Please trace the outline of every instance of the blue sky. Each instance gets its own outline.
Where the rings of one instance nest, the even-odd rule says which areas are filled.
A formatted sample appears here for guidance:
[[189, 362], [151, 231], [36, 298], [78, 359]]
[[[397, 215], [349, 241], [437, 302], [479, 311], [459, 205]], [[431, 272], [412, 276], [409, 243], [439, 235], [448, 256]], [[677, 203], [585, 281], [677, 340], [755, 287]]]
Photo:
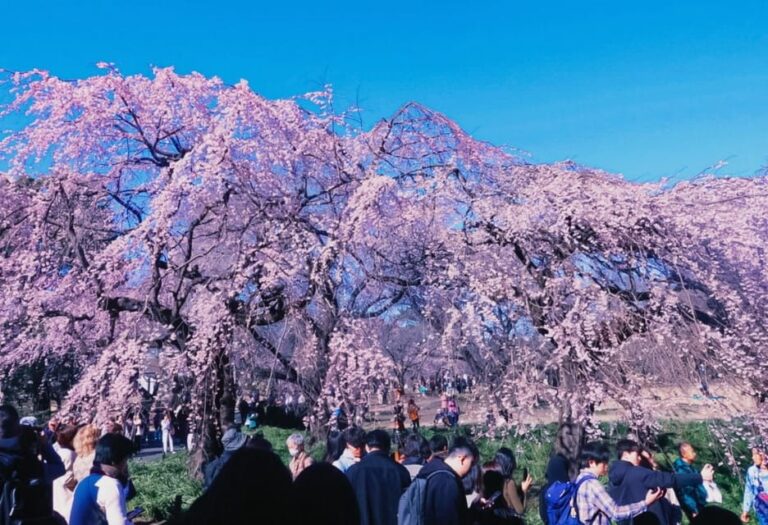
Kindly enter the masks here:
[[0, 68], [15, 70], [42, 68], [68, 79], [97, 74], [96, 61], [114, 62], [124, 73], [148, 72], [151, 65], [176, 67], [179, 72], [197, 71], [233, 82], [245, 77], [256, 91], [271, 98], [292, 96], [333, 83], [340, 104], [360, 104], [367, 125], [395, 111], [402, 104], [413, 99], [450, 116], [477, 138], [527, 151], [534, 161], [549, 162], [568, 158], [625, 175], [630, 180], [691, 177], [721, 159], [730, 161], [723, 174], [749, 175], [768, 163], [768, 2], [679, 1], [609, 2], [453, 2], [258, 2], [216, 1], [50, 2], [1, 0], [0, 15], [5, 20], [0, 38]]

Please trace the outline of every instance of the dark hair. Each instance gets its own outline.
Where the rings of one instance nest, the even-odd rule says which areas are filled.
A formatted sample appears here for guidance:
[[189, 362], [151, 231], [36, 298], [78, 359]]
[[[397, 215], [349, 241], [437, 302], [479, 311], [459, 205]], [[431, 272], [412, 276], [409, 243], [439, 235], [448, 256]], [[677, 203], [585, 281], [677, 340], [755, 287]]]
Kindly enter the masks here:
[[19, 416], [17, 411], [12, 405], [2, 405], [0, 408], [0, 439], [13, 437], [18, 434], [19, 420]]
[[253, 521], [254, 509], [258, 509], [260, 525], [282, 525], [290, 520], [286, 515], [293, 506], [290, 501], [291, 473], [276, 454], [268, 451], [244, 447], [234, 453], [224, 465], [209, 487], [191, 506], [184, 516], [182, 521], [186, 525], [213, 525], [222, 523], [233, 524], [249, 523]]
[[425, 438], [421, 434], [415, 433], [407, 435], [404, 441], [403, 452], [407, 458], [413, 458], [421, 460], [425, 459], [424, 452], [426, 447], [427, 451], [429, 447]]
[[326, 462], [331, 463], [339, 459], [343, 452], [346, 446], [346, 442], [343, 433], [337, 430], [331, 430], [326, 439], [326, 452], [324, 460]]
[[376, 429], [366, 433], [366, 445], [372, 449], [378, 449], [387, 454], [390, 454], [391, 444], [391, 440], [389, 434], [385, 431], [380, 429]]
[[347, 444], [355, 448], [361, 448], [365, 445], [366, 441], [366, 435], [365, 431], [361, 428], [357, 426], [352, 426], [345, 429], [342, 434], [344, 439]]
[[473, 456], [473, 461], [475, 462], [479, 461], [480, 457], [479, 449], [471, 439], [465, 436], [456, 436], [454, 439], [450, 449], [449, 450], [449, 456], [460, 450], [465, 451]]
[[626, 453], [636, 452], [639, 453], [642, 449], [638, 443], [633, 440], [628, 439], [618, 440], [616, 447], [617, 453], [617, 459], [621, 459], [622, 455]]
[[482, 469], [478, 463], [474, 463], [467, 473], [461, 480], [464, 490], [465, 495], [473, 494], [473, 492], [481, 492]]
[[435, 434], [429, 439], [428, 444], [432, 454], [436, 454], [438, 453], [447, 451], [448, 447], [448, 442], [445, 436], [439, 434]]
[[104, 465], [116, 466], [125, 460], [135, 452], [134, 445], [132, 441], [124, 436], [116, 434], [106, 434], [101, 437], [97, 443], [95, 451], [94, 464], [97, 463]]
[[56, 442], [60, 447], [65, 449], [74, 450], [73, 442], [74, 438], [78, 431], [80, 427], [73, 425], [67, 425], [59, 428], [56, 432]]
[[295, 523], [299, 524], [330, 525], [360, 525], [360, 516], [357, 501], [352, 487], [347, 477], [338, 469], [327, 463], [315, 463], [302, 471], [294, 482], [293, 486], [291, 502], [295, 509]]
[[495, 461], [500, 466], [502, 475], [507, 479], [511, 478], [517, 467], [516, 459], [512, 450], [507, 447], [501, 447], [497, 452], [495, 456]]
[[691, 525], [736, 525], [740, 524], [740, 519], [738, 515], [730, 511], [718, 506], [704, 506], [697, 516], [691, 520]]
[[268, 452], [272, 452], [273, 448], [271, 442], [264, 438], [263, 434], [259, 432], [250, 437], [246, 443], [245, 447], [253, 450], [259, 450]]
[[610, 455], [609, 447], [603, 442], [587, 442], [582, 448], [580, 458], [580, 464], [581, 468], [589, 468], [589, 462], [602, 463], [606, 463], [609, 461]]
[[494, 495], [496, 492], [503, 492], [505, 479], [502, 473], [494, 469], [484, 469], [482, 477], [482, 496], [487, 499]]
[[660, 521], [658, 517], [650, 511], [646, 511], [636, 516], [632, 520], [632, 525], [660, 525]]

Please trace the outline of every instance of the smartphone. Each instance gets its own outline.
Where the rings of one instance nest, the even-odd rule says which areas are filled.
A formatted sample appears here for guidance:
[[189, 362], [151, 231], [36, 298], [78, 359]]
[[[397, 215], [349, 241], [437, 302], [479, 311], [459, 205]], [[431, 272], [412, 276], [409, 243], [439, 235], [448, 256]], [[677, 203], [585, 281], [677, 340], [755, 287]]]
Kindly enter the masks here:
[[523, 470], [523, 474], [522, 479], [525, 480], [528, 478], [529, 472], [527, 467], [526, 466]]
[[132, 520], [137, 517], [143, 513], [144, 513], [144, 509], [141, 507], [135, 507], [134, 509], [127, 513], [127, 519]]

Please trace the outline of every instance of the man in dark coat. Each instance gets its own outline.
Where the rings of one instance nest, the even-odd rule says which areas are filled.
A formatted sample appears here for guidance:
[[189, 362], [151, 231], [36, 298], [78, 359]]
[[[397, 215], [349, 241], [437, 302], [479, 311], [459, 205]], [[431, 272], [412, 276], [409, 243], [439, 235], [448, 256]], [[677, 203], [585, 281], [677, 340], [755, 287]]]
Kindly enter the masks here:
[[418, 474], [417, 479], [427, 479], [423, 512], [424, 525], [466, 525], [468, 521], [468, 509], [463, 485], [461, 479], [468, 474], [475, 460], [473, 450], [463, 443], [453, 445], [445, 459], [437, 456], [427, 463]]
[[[618, 505], [629, 504], [643, 499], [648, 490], [658, 488], [679, 490], [685, 487], [700, 485], [702, 481], [702, 475], [697, 473], [685, 474], [677, 474], [653, 470], [640, 466], [642, 449], [639, 444], [631, 440], [622, 440], [617, 443], [617, 453], [619, 460], [612, 463], [609, 469], [609, 493]], [[662, 498], [649, 506], [648, 511], [654, 514], [659, 520], [660, 525], [672, 525], [676, 522], [672, 506], [667, 499]], [[618, 522], [622, 525], [630, 525], [632, 520]], [[710, 465], [706, 468], [712, 469]]]
[[366, 449], [367, 453], [360, 462], [349, 468], [346, 473], [354, 491], [360, 512], [360, 525], [397, 525], [397, 512], [399, 499], [410, 483], [410, 476], [406, 468], [399, 464], [389, 457], [391, 443], [388, 433], [382, 430], [373, 430], [366, 435]]
[[240, 432], [236, 426], [230, 425], [224, 433], [221, 440], [222, 441], [223, 451], [222, 455], [209, 463], [204, 470], [204, 488], [208, 488], [226, 463], [228, 462], [235, 453], [246, 445], [248, 439], [247, 436]]

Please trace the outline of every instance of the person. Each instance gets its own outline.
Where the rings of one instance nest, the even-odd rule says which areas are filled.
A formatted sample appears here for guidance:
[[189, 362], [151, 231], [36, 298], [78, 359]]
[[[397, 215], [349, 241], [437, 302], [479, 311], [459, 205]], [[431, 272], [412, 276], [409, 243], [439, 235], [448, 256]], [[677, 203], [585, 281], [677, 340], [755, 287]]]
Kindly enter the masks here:
[[424, 525], [467, 525], [469, 516], [464, 488], [461, 480], [468, 474], [475, 461], [475, 455], [471, 446], [464, 442], [453, 443], [445, 458], [436, 457], [423, 467], [416, 479], [427, 479], [422, 509], [422, 517]]
[[648, 507], [662, 497], [663, 493], [661, 489], [649, 490], [641, 500], [624, 505], [618, 505], [598, 480], [599, 476], [604, 476], [608, 473], [609, 451], [608, 446], [601, 442], [588, 442], [582, 449], [580, 457], [580, 465], [581, 469], [576, 479], [577, 489], [575, 499], [576, 503], [577, 517], [582, 523], [589, 523], [593, 525], [610, 525], [611, 520], [626, 520], [647, 511]]
[[768, 457], [762, 449], [754, 448], [751, 450], [753, 463], [748, 469], [746, 474], [741, 519], [744, 523], [749, 523], [749, 512], [754, 510], [759, 525], [768, 525]]
[[448, 442], [446, 437], [440, 434], [435, 434], [429, 439], [428, 443], [430, 450], [430, 455], [426, 462], [432, 461], [435, 457], [443, 457], [447, 454], [448, 450]]
[[154, 440], [161, 442], [162, 439], [161, 426], [164, 414], [162, 410], [158, 409], [155, 409], [152, 422], [154, 430]]
[[12, 405], [1, 405], [0, 410], [0, 520], [5, 522], [11, 511], [11, 494], [15, 500], [18, 523], [38, 523], [45, 525], [52, 523], [63, 523], [63, 519], [53, 511], [52, 480], [64, 475], [65, 469], [61, 459], [52, 446], [50, 440], [30, 427], [22, 425], [18, 413]]
[[294, 481], [302, 471], [314, 462], [313, 458], [306, 453], [304, 445], [304, 438], [302, 434], [294, 433], [289, 436], [286, 441], [286, 445], [291, 458], [289, 466]]
[[[695, 485], [689, 485], [682, 487], [678, 493], [682, 509], [690, 521], [694, 517], [703, 509], [707, 502], [707, 493], [702, 483]], [[674, 471], [678, 474], [696, 474], [693, 464], [697, 457], [697, 453], [691, 443], [681, 442], [678, 448], [680, 457], [674, 461], [673, 465]]]
[[204, 470], [204, 489], [210, 487], [216, 477], [224, 466], [234, 455], [237, 451], [246, 445], [248, 438], [234, 426], [229, 426], [222, 436], [221, 441], [223, 448], [222, 454], [207, 465]]
[[406, 436], [404, 441], [402, 465], [408, 470], [411, 480], [415, 479], [425, 462], [430, 453], [428, 443], [424, 437], [417, 433], [413, 433]]
[[244, 395], [240, 400], [237, 406], [238, 413], [240, 418], [240, 423], [245, 424], [247, 419], [250, 414], [250, 405], [247, 399]]
[[77, 483], [74, 477], [73, 468], [76, 455], [73, 444], [74, 439], [79, 429], [73, 425], [69, 426], [60, 426], [56, 433], [56, 437], [53, 447], [61, 459], [65, 469], [65, 473], [61, 476], [53, 480], [52, 488], [53, 496], [53, 509], [61, 515], [68, 523], [74, 494], [74, 489]]
[[452, 428], [457, 426], [459, 421], [460, 411], [458, 403], [455, 397], [451, 396], [448, 401], [448, 406], [447, 417], [449, 424]]
[[234, 453], [230, 461], [223, 465], [219, 473], [208, 488], [190, 507], [179, 520], [180, 525], [206, 525], [259, 523], [259, 525], [282, 525], [292, 523], [292, 513], [297, 506], [291, 497], [291, 475], [278, 456], [269, 451], [244, 447]]
[[366, 449], [367, 453], [359, 462], [348, 469], [346, 474], [354, 490], [360, 514], [360, 525], [396, 525], [398, 504], [401, 496], [410, 483], [410, 475], [404, 467], [390, 458], [391, 441], [387, 432], [377, 429], [369, 432], [366, 436]]
[[95, 454], [96, 445], [100, 436], [100, 430], [96, 425], [89, 424], [82, 427], [78, 430], [73, 440], [73, 446], [75, 451], [76, 457], [73, 464], [73, 475], [76, 482], [80, 481], [89, 475], [92, 467]]
[[[656, 471], [640, 466], [641, 460], [642, 447], [635, 441], [628, 439], [622, 439], [617, 444], [617, 454], [618, 460], [610, 464], [609, 471], [609, 493], [618, 505], [625, 505], [638, 501], [643, 498], [649, 489], [657, 488], [681, 490], [685, 487], [700, 485], [704, 477], [711, 477], [713, 472], [712, 465], [705, 466], [701, 473], [694, 473], [678, 474]], [[649, 506], [648, 511], [655, 515], [661, 525], [674, 525], [674, 518], [663, 498]], [[618, 522], [623, 525], [630, 525], [631, 521]]]
[[133, 424], [133, 442], [137, 452], [141, 451], [141, 444], [143, 437], [145, 429], [144, 428], [144, 422], [140, 411], [138, 409], [134, 414], [132, 422]]
[[494, 462], [490, 462], [483, 466], [482, 489], [479, 497], [474, 500], [469, 510], [469, 524], [474, 525], [523, 525], [523, 521], [514, 510], [509, 507], [503, 495], [505, 485], [507, 481], [501, 472], [499, 465]]
[[346, 447], [346, 441], [345, 443], [343, 432], [336, 430], [331, 430], [326, 439], [326, 453], [324, 458], [324, 462], [333, 464], [335, 462], [341, 457]]
[[173, 435], [174, 431], [172, 413], [171, 411], [166, 411], [164, 417], [161, 422], [162, 445], [163, 449], [163, 454], [174, 453]]
[[343, 472], [347, 472], [351, 466], [359, 462], [364, 454], [366, 433], [363, 429], [357, 426], [350, 426], [341, 433], [346, 444], [344, 450], [339, 458], [333, 462], [333, 466], [337, 468]]
[[409, 399], [407, 411], [409, 419], [411, 422], [413, 431], [415, 432], [419, 430], [420, 426], [420, 409], [418, 405], [416, 405], [415, 401], [412, 397], [411, 399]]
[[556, 436], [553, 453], [548, 462], [545, 474], [545, 483], [540, 492], [539, 501], [539, 514], [542, 521], [545, 525], [548, 523], [547, 508], [545, 497], [550, 486], [556, 482], [568, 482], [575, 476], [578, 465], [578, 460], [583, 440], [583, 435], [578, 426], [572, 423], [564, 423], [559, 426]]
[[517, 465], [516, 459], [512, 450], [507, 447], [501, 447], [497, 452], [495, 456], [495, 461], [501, 468], [501, 473], [505, 479], [503, 495], [508, 507], [521, 516], [525, 513], [527, 495], [532, 484], [533, 480], [529, 473], [524, 478], [519, 488], [514, 479], [514, 475]]
[[291, 501], [296, 510], [294, 524], [299, 525], [307, 524], [318, 525], [360, 525], [360, 515], [354, 491], [347, 477], [336, 468], [327, 463], [318, 463], [309, 466], [296, 478], [292, 488]]
[[96, 448], [93, 468], [90, 475], [78, 483], [75, 490], [69, 525], [92, 525], [102, 523], [110, 525], [123, 525], [130, 524], [127, 514], [126, 501], [128, 482], [128, 458], [136, 451], [133, 442], [124, 436], [113, 434], [107, 434], [99, 439]]

